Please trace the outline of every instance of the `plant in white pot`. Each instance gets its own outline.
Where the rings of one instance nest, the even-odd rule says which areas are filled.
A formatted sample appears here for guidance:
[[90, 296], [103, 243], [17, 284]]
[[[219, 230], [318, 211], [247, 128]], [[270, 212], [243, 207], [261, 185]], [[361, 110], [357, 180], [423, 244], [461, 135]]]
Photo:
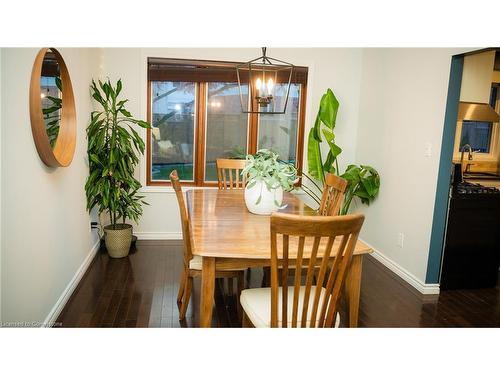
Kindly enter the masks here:
[[125, 221], [131, 219], [137, 222], [143, 211], [142, 204], [148, 204], [143, 201], [144, 196], [137, 194], [141, 186], [140, 182], [134, 177], [134, 170], [139, 161], [138, 154], [143, 154], [145, 146], [141, 137], [131, 125], [135, 124], [144, 128], [150, 128], [149, 122], [134, 119], [124, 106], [127, 101], [117, 99], [123, 86], [119, 79], [114, 88], [109, 80], [105, 82], [98, 81], [98, 85], [92, 80], [91, 91], [92, 96], [101, 108], [91, 113], [91, 120], [87, 130], [89, 169], [89, 174], [85, 187], [87, 202], [87, 208], [89, 212], [97, 206], [99, 215], [106, 211], [109, 215], [110, 224], [104, 227], [106, 247], [110, 256], [114, 258], [120, 258], [128, 255], [132, 239], [132, 226]]
[[246, 165], [241, 174], [247, 177], [247, 183], [244, 194], [246, 206], [251, 213], [262, 215], [269, 215], [282, 207], [283, 191], [292, 191], [297, 178], [297, 169], [292, 165], [279, 160], [279, 156], [275, 153], [266, 149], [261, 149], [254, 155], [246, 155]]

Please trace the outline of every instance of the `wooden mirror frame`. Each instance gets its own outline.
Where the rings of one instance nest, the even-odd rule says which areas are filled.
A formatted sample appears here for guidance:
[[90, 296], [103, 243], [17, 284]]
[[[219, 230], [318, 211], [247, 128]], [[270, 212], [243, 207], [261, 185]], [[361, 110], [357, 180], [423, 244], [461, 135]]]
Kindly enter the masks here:
[[[64, 167], [70, 165], [73, 158], [76, 144], [76, 114], [74, 96], [70, 76], [64, 61], [60, 53], [54, 48], [42, 48], [38, 53], [35, 59], [31, 75], [30, 90], [30, 113], [31, 127], [37, 151], [40, 157], [45, 164], [50, 167]], [[41, 88], [40, 81], [43, 62], [45, 55], [49, 50], [54, 53], [56, 59], [60, 69], [60, 76], [63, 88], [61, 116], [58, 134], [54, 148], [51, 147], [47, 133], [42, 111], [41, 96]]]

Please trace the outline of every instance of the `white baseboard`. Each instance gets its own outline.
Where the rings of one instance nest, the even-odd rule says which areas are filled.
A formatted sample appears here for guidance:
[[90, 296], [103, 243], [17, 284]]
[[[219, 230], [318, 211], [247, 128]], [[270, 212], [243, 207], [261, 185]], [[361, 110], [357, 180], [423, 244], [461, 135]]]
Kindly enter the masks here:
[[427, 284], [423, 282], [414, 275], [387, 257], [377, 250], [372, 246], [368, 244], [373, 250], [372, 256], [378, 261], [395, 273], [405, 281], [407, 282], [418, 291], [423, 294], [429, 295], [436, 294], [440, 294], [439, 284]]
[[134, 236], [135, 235], [141, 240], [182, 240], [182, 233], [180, 232], [134, 232]]
[[81, 280], [91, 263], [100, 246], [100, 240], [98, 240], [93, 246], [85, 259], [69, 283], [48, 315], [45, 320], [42, 327], [52, 327], [62, 310]]

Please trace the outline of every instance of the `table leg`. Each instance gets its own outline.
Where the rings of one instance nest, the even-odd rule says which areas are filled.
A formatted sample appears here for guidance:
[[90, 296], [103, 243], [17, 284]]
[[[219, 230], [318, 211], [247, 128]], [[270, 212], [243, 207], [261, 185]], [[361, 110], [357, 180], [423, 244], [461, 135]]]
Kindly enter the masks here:
[[354, 328], [358, 326], [359, 304], [360, 298], [361, 276], [363, 255], [354, 255], [352, 259], [350, 267], [346, 276], [346, 282], [345, 286], [346, 290], [346, 296], [348, 315], [348, 327]]
[[200, 309], [200, 327], [206, 328], [211, 327], [213, 305], [215, 282], [215, 258], [211, 257], [203, 257], [202, 260], [201, 296]]

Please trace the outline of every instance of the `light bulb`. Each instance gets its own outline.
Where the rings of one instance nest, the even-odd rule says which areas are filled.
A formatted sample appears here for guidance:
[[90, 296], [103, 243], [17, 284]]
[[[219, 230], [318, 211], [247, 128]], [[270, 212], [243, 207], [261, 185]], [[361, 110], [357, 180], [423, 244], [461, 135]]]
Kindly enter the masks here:
[[42, 99], [45, 98], [45, 94], [42, 92], [40, 95], [40, 96]]
[[274, 88], [274, 83], [272, 78], [271, 77], [268, 81], [267, 87], [268, 91], [268, 94], [270, 95], [272, 94], [273, 86]]
[[176, 104], [175, 106], [175, 110], [178, 111], [180, 111], [182, 107], [181, 106], [180, 104]]
[[259, 90], [261, 89], [262, 83], [261, 79], [259, 78], [257, 78], [256, 83], [256, 89]]

